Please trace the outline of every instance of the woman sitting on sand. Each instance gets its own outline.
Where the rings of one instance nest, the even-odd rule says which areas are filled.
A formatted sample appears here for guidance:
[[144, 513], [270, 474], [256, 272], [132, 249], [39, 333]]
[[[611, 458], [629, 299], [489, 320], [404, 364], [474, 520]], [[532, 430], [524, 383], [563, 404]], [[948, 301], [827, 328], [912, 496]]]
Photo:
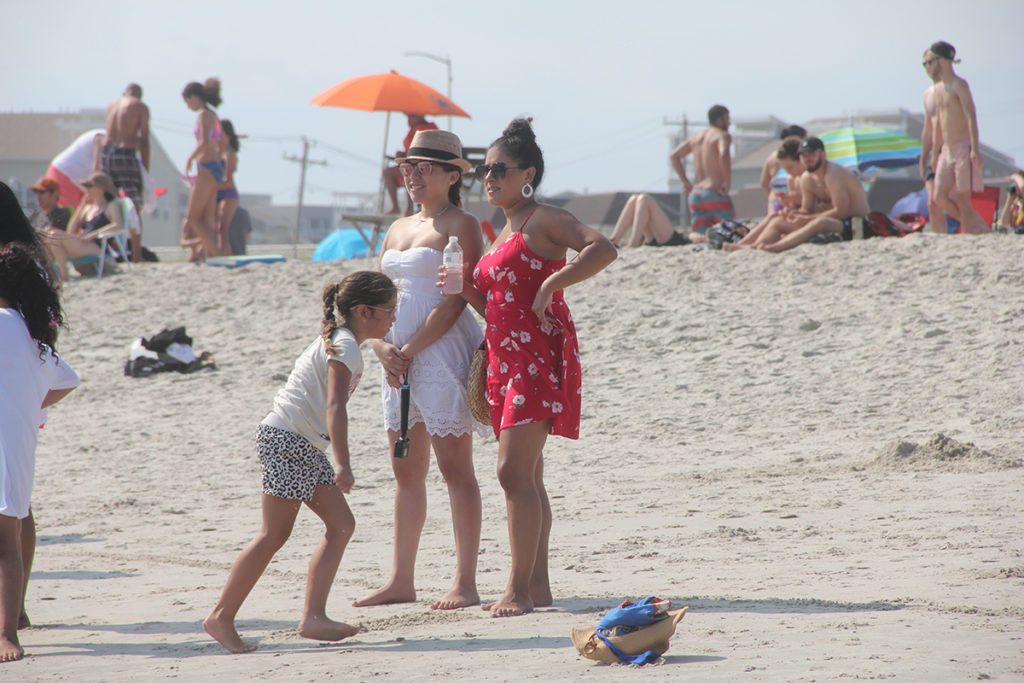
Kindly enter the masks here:
[[[303, 502], [325, 523], [325, 533], [310, 562], [307, 578], [305, 603], [298, 634], [311, 639], [337, 641], [355, 634], [358, 628], [327, 618], [325, 605], [344, 552], [354, 530], [355, 520], [344, 496], [354, 485], [349, 452], [347, 403], [362, 377], [363, 362], [359, 346], [366, 340], [383, 338], [395, 320], [396, 292], [393, 282], [380, 273], [360, 270], [324, 288], [322, 295], [323, 318], [320, 333], [299, 357], [285, 385], [276, 395], [273, 408], [256, 430], [256, 449], [263, 469], [262, 526], [259, 533], [234, 562], [220, 600], [203, 623], [206, 631], [233, 654], [253, 651], [257, 646], [242, 641], [235, 627], [236, 614], [278, 550], [288, 538]], [[330, 447], [336, 466], [330, 464], [323, 449]]]
[[623, 247], [622, 240], [627, 231], [631, 231], [629, 241], [625, 246], [632, 248], [643, 245], [654, 246], [673, 246], [690, 244], [691, 240], [683, 234], [677, 232], [669, 219], [650, 194], [643, 193], [630, 196], [618, 218], [610, 240], [617, 247]]
[[398, 219], [387, 231], [378, 268], [396, 282], [399, 294], [395, 325], [387, 337], [372, 344], [382, 364], [382, 391], [388, 440], [392, 450], [399, 435], [400, 411], [399, 381], [404, 374], [410, 379], [409, 448], [406, 458], [390, 458], [397, 484], [395, 499], [395, 542], [392, 576], [381, 589], [353, 604], [358, 607], [416, 600], [413, 570], [427, 508], [426, 478], [432, 448], [449, 493], [455, 540], [456, 569], [451, 590], [431, 605], [435, 609], [455, 609], [480, 603], [475, 578], [481, 528], [481, 499], [472, 459], [472, 431], [480, 426], [471, 415], [466, 398], [466, 382], [473, 354], [484, 337], [462, 297], [441, 295], [434, 284], [443, 249], [454, 236], [463, 249], [465, 270], [471, 272], [484, 248], [478, 220], [460, 208], [461, 175], [471, 167], [462, 157], [462, 143], [455, 134], [435, 129], [416, 132], [406, 157], [396, 160], [411, 199], [422, 207], [418, 214]]
[[[551, 526], [551, 511], [543, 480], [543, 450], [549, 434], [578, 439], [581, 402], [581, 367], [574, 325], [562, 290], [595, 275], [614, 261], [618, 253], [608, 239], [560, 208], [537, 203], [533, 196], [542, 179], [545, 162], [528, 119], [515, 119], [488, 149], [484, 165], [478, 167], [490, 204], [504, 209], [506, 225], [474, 270], [473, 283], [465, 285], [462, 295], [485, 319], [488, 362], [486, 390], [493, 430], [499, 445], [497, 475], [506, 497], [511, 553], [511, 570], [506, 592], [494, 603], [484, 607], [495, 617], [522, 615], [552, 602], [548, 573], [548, 543]], [[579, 253], [571, 262], [565, 261], [568, 249]]]
[[[768, 214], [780, 213], [788, 206], [787, 201], [792, 201], [792, 191], [789, 187], [788, 181], [793, 175], [787, 171], [787, 175], [781, 175], [780, 170], [786, 167], [780, 163], [781, 157], [777, 155], [769, 155], [762, 168], [760, 183], [762, 188], [768, 194]], [[794, 148], [799, 146], [800, 142], [807, 137], [807, 130], [798, 125], [791, 125], [783, 129], [779, 135], [784, 148], [788, 143], [795, 143]], [[799, 201], [798, 194], [795, 200]]]

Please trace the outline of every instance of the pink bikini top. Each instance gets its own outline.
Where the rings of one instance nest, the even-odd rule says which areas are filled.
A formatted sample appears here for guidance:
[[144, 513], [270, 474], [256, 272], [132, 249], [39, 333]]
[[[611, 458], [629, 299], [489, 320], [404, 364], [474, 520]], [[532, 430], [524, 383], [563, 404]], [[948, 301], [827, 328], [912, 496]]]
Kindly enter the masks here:
[[[215, 119], [217, 124], [209, 131], [208, 136], [209, 140], [214, 141], [219, 140], [222, 135], [222, 127], [219, 119]], [[198, 142], [200, 139], [200, 129], [199, 120], [198, 118], [194, 130], [194, 136]]]

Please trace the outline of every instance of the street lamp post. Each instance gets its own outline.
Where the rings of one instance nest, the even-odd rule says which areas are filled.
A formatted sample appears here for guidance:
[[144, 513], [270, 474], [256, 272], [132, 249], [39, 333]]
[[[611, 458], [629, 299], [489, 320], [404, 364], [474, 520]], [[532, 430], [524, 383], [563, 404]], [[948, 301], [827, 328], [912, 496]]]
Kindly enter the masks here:
[[[445, 64], [447, 69], [447, 90], [446, 94], [449, 100], [452, 101], [452, 63], [450, 57], [437, 55], [435, 54], [417, 51], [408, 51], [403, 54], [406, 56], [415, 56], [422, 57]], [[451, 131], [453, 126], [452, 116], [448, 116], [448, 130]]]

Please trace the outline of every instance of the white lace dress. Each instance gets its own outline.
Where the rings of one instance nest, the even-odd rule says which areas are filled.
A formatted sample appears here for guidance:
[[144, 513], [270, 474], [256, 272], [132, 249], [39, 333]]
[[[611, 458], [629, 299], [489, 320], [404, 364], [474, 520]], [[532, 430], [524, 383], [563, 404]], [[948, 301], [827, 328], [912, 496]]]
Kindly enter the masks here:
[[[468, 305], [455, 323], [444, 335], [414, 357], [410, 370], [410, 397], [409, 425], [423, 422], [429, 434], [438, 436], [461, 435], [475, 431], [486, 434], [486, 427], [475, 420], [470, 413], [466, 398], [466, 382], [473, 353], [483, 340], [483, 334]], [[442, 263], [442, 252], [428, 247], [416, 247], [403, 251], [389, 249], [381, 257], [381, 269], [395, 284], [398, 290], [396, 322], [384, 340], [399, 347], [405, 344], [424, 323], [428, 315], [444, 299], [436, 285], [439, 267]], [[388, 430], [400, 430], [400, 392], [388, 385], [382, 369], [382, 394], [385, 423]]]

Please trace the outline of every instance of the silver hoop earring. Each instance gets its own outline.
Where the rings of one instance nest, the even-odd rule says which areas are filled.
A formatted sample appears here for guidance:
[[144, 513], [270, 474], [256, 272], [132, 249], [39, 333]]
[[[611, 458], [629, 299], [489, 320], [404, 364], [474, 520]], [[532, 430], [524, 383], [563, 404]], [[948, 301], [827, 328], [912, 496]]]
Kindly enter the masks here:
[[521, 190], [522, 198], [529, 198], [533, 196], [534, 192], [534, 187], [529, 183], [525, 183]]

